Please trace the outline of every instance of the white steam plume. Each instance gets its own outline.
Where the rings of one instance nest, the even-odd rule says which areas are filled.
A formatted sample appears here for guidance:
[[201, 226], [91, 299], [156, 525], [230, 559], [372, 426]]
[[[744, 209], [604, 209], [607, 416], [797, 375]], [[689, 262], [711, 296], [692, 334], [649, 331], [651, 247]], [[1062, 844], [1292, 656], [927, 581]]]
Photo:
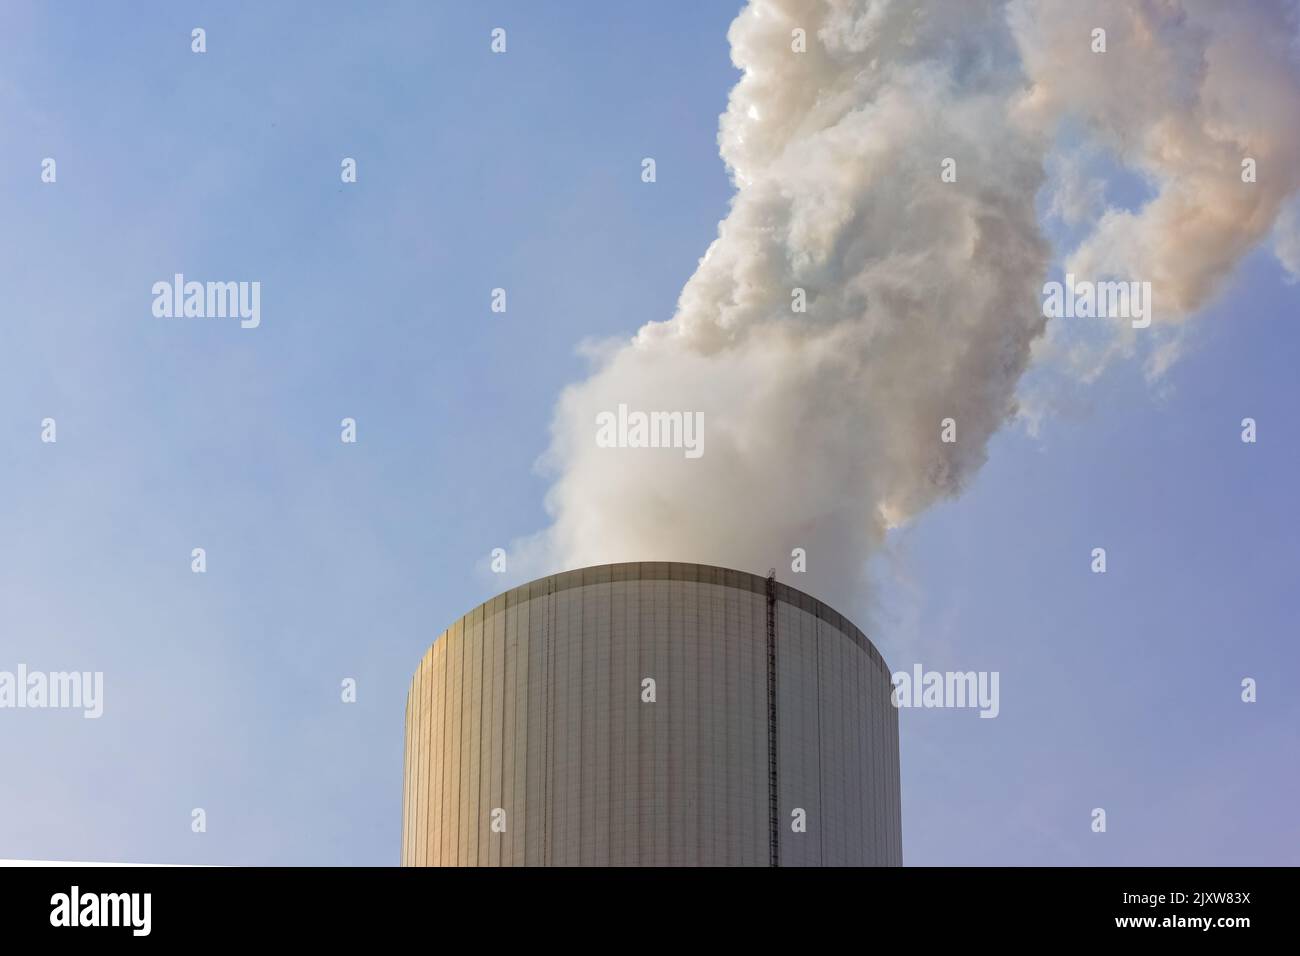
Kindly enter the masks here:
[[[1297, 68], [1296, 7], [1286, 0], [1223, 3], [1218, 0], [1144, 0], [1083, 4], [1070, 0], [1016, 0], [1008, 10], [1029, 86], [1018, 117], [1049, 132], [1063, 116], [1075, 119], [1122, 163], [1141, 174], [1155, 191], [1154, 198], [1137, 210], [1109, 208], [1068, 258], [1064, 267], [1075, 275], [1150, 281], [1154, 292], [1155, 348], [1147, 367], [1154, 378], [1167, 369], [1167, 357], [1179, 350], [1176, 326], [1207, 302], [1244, 255], [1269, 236], [1300, 184], [1300, 72]], [[1294, 234], [1283, 222], [1273, 237], [1274, 250], [1285, 268], [1295, 273]], [[1094, 377], [1109, 357], [1131, 351], [1136, 336], [1120, 322], [1115, 329], [1118, 339], [1086, 377]], [[1098, 54], [1082, 39], [1098, 28], [1106, 29], [1107, 52]], [[1255, 181], [1243, 182], [1242, 162], [1254, 161]]]
[[[808, 574], [799, 584], [831, 601], [851, 601], [868, 558], [889, 528], [959, 490], [985, 459], [987, 439], [1016, 411], [1016, 388], [1043, 326], [1041, 290], [1050, 255], [1034, 209], [1056, 120], [1077, 111], [1112, 145], [1162, 176], [1160, 199], [1130, 219], [1108, 214], [1077, 254], [1121, 272], [1134, 265], [1186, 309], [1196, 305], [1231, 264], [1268, 230], [1293, 181], [1270, 184], [1252, 199], [1236, 199], [1238, 160], [1226, 145], [1200, 160], [1175, 155], [1178, 148], [1246, 139], [1270, 176], [1294, 176], [1271, 167], [1291, 155], [1282, 140], [1294, 132], [1258, 128], [1295, 95], [1260, 90], [1253, 120], [1232, 113], [1258, 67], [1273, 82], [1275, 63], [1253, 61], [1239, 46], [1242, 25], [1222, 29], [1217, 13], [1198, 18], [1173, 1], [1136, 4], [1147, 18], [1109, 10], [1112, 50], [1131, 34], [1142, 42], [1143, 62], [1088, 61], [1091, 17], [1072, 14], [1073, 3], [928, 2], [923, 4], [860, 0], [752, 0], [730, 28], [733, 61], [743, 72], [721, 121], [720, 146], [738, 192], [670, 321], [645, 325], [630, 342], [603, 352], [589, 378], [566, 389], [558, 403], [547, 461], [559, 473], [546, 501], [554, 523], [517, 547], [530, 573], [621, 560], [686, 560], [764, 571], [771, 565], [788, 571], [792, 548], [808, 550]], [[607, 449], [595, 442], [597, 415], [621, 404], [634, 410], [703, 412], [706, 450], [698, 460], [668, 449]], [[1213, 110], [1204, 101], [1204, 80], [1218, 65], [1244, 75], [1216, 79]], [[1218, 163], [1230, 185], [1203, 193]], [[807, 313], [791, 312], [796, 287], [807, 290]], [[956, 443], [939, 440], [946, 417], [956, 420]], [[941, 181], [941, 162], [955, 159], [957, 182]], [[1199, 72], [1188, 62], [1212, 49], [1221, 51]], [[807, 53], [792, 52], [794, 29], [806, 31]], [[1150, 79], [1159, 89], [1135, 93]]]

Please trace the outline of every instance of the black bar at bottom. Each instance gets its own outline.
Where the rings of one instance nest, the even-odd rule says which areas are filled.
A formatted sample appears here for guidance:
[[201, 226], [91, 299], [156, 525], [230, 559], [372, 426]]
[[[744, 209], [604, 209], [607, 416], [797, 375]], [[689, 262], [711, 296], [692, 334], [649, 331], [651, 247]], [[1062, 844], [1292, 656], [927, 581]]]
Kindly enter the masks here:
[[1217, 945], [1293, 934], [1295, 918], [1291, 902], [1294, 869], [773, 869], [734, 870], [638, 869], [428, 870], [369, 868], [118, 868], [74, 867], [0, 868], [0, 920], [6, 942], [74, 938], [78, 945], [148, 938], [180, 943], [291, 941], [325, 943], [397, 941], [414, 934], [432, 949], [463, 948], [479, 933], [495, 947], [511, 937], [533, 946], [568, 945], [597, 932], [620, 946], [668, 945], [716, 936], [732, 945], [740, 938], [771, 946], [792, 932], [807, 945], [846, 933], [845, 944], [886, 947], [895, 933], [927, 945], [948, 940], [971, 943], [1048, 939], [1131, 939], [1139, 945], [1212, 941]]

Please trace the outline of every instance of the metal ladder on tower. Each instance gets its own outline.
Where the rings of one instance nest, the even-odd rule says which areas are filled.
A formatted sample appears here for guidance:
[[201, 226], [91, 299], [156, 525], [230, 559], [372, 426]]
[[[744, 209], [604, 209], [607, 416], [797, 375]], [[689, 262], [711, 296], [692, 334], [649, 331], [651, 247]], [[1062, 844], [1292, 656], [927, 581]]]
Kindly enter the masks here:
[[777, 721], [776, 620], [776, 582], [775, 569], [770, 569], [766, 584], [766, 601], [767, 621], [766, 644], [767, 656], [768, 770], [769, 836], [769, 866], [779, 867], [779, 813], [777, 748], [778, 744]]

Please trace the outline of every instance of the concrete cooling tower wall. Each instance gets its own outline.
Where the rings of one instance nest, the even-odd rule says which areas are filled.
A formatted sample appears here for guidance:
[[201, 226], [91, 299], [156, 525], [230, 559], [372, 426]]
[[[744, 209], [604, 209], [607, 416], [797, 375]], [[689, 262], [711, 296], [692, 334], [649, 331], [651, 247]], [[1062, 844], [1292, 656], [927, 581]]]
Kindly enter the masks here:
[[774, 580], [722, 568], [672, 563], [629, 563], [586, 568], [540, 579], [499, 595], [458, 620], [434, 642], [416, 670], [407, 701], [402, 854], [403, 865], [901, 865], [901, 827], [897, 712], [890, 702], [890, 674], [877, 650], [855, 626], [825, 604]]

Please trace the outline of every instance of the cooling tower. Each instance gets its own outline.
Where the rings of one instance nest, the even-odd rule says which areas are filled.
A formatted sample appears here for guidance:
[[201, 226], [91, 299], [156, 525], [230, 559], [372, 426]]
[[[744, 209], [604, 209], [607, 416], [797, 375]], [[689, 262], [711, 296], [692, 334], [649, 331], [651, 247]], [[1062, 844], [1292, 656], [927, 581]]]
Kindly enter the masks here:
[[415, 673], [407, 700], [402, 865], [518, 866], [573, 865], [901, 865], [901, 826], [897, 712], [890, 702], [890, 674], [882, 658], [860, 630], [827, 605], [776, 580], [716, 567], [674, 563], [627, 563], [586, 568], [543, 578], [498, 595], [457, 621], [432, 644]]

